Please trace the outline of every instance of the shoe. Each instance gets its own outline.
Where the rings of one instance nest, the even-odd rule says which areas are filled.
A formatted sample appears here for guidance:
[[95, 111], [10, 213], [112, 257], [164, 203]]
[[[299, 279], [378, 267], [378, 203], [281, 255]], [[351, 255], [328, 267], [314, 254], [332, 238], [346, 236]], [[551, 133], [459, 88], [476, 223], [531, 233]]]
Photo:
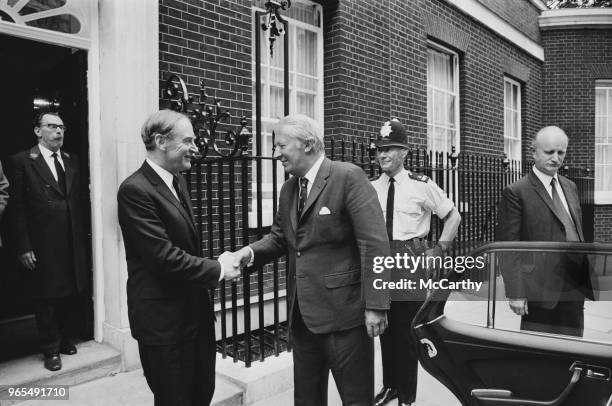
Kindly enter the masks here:
[[382, 406], [387, 404], [392, 400], [398, 397], [398, 392], [396, 389], [392, 388], [383, 387], [383, 389], [375, 396], [374, 403], [375, 406]]
[[61, 354], [70, 355], [76, 354], [77, 352], [76, 346], [73, 344], [62, 344], [60, 347], [60, 352]]
[[57, 371], [61, 369], [62, 367], [61, 357], [60, 357], [59, 353], [52, 353], [48, 354], [44, 354], [44, 367], [49, 370], [52, 371]]
[[411, 406], [413, 403], [413, 401], [407, 401], [404, 396], [401, 395], [403, 394], [399, 394], [398, 399], [398, 406]]

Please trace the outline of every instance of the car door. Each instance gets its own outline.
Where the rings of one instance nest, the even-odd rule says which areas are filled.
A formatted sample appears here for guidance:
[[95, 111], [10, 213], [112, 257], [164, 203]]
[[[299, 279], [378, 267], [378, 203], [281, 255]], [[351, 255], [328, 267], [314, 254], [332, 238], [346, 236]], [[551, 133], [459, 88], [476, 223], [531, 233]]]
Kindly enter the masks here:
[[[446, 280], [442, 287], [432, 292], [413, 321], [413, 337], [416, 341], [420, 360], [424, 368], [453, 392], [463, 405], [476, 406], [612, 406], [612, 286], [612, 244], [540, 243], [490, 243], [470, 254], [472, 258], [481, 258], [485, 269], [466, 270], [461, 273], [452, 271], [439, 278]], [[585, 302], [584, 337], [520, 330], [520, 317], [510, 310], [505, 294], [506, 287], [500, 268], [503, 255], [539, 257], [544, 253], [586, 256], [595, 300]], [[483, 282], [479, 289], [471, 287], [460, 281]], [[464, 284], [462, 289], [447, 289], [451, 282], [459, 282]], [[518, 272], [529, 273], [532, 268], [526, 267]]]

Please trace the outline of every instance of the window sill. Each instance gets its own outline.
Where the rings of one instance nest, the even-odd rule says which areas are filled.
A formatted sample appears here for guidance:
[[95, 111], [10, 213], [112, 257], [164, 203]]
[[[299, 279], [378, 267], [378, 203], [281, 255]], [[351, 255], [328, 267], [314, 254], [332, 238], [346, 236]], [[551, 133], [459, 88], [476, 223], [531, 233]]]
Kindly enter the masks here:
[[612, 191], [607, 191], [605, 192], [595, 192], [594, 199], [594, 204], [597, 205], [612, 205]]

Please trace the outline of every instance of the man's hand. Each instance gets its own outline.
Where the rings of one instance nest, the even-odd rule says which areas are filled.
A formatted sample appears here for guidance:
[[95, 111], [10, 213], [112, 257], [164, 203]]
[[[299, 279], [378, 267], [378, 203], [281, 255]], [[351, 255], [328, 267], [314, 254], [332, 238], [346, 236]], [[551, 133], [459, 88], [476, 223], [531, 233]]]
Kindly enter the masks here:
[[19, 258], [20, 263], [27, 269], [29, 270], [33, 270], [35, 269], [37, 260], [35, 255], [33, 251], [30, 251], [20, 255]]
[[246, 247], [244, 247], [239, 250], [233, 253], [235, 259], [234, 266], [234, 267], [238, 267], [241, 269], [248, 265], [251, 260], [252, 260], [251, 255], [251, 250]]
[[236, 262], [235, 255], [228, 251], [227, 251], [219, 256], [218, 261], [222, 264], [224, 271], [224, 280], [230, 281], [241, 276], [241, 268], [234, 265]]
[[383, 333], [387, 327], [387, 315], [386, 311], [382, 310], [369, 310], [365, 309], [365, 323], [368, 334], [371, 337], [375, 337]]
[[518, 315], [522, 316], [528, 314], [528, 309], [527, 300], [523, 298], [519, 299], [509, 299], [509, 305], [513, 312]]

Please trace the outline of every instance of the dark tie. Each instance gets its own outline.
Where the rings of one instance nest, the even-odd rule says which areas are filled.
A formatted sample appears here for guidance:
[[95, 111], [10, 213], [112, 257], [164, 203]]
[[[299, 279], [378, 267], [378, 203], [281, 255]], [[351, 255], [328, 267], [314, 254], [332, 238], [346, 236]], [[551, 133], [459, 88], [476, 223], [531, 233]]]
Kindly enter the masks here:
[[393, 240], [393, 220], [394, 198], [395, 191], [394, 186], [394, 182], [395, 182], [394, 178], [389, 178], [389, 185], [387, 198], [386, 215], [386, 224], [387, 234], [390, 241]]
[[580, 241], [579, 235], [576, 230], [576, 227], [570, 215], [563, 204], [555, 186], [556, 182], [556, 178], [552, 178], [551, 182], [553, 206], [560, 215], [566, 234], [566, 241]]
[[54, 161], [54, 165], [56, 170], [57, 176], [57, 181], [61, 191], [66, 194], [66, 179], [65, 172], [63, 168], [58, 159], [58, 154], [54, 152], [51, 156], [53, 157]]
[[172, 184], [183, 208], [189, 213], [189, 210], [188, 205], [182, 192], [182, 188], [181, 188], [178, 176], [174, 175], [173, 178]]
[[304, 177], [300, 177], [302, 178], [299, 178], [299, 194], [298, 209], [297, 213], [298, 215], [298, 219], [300, 218], [307, 199], [307, 193], [308, 179]]

